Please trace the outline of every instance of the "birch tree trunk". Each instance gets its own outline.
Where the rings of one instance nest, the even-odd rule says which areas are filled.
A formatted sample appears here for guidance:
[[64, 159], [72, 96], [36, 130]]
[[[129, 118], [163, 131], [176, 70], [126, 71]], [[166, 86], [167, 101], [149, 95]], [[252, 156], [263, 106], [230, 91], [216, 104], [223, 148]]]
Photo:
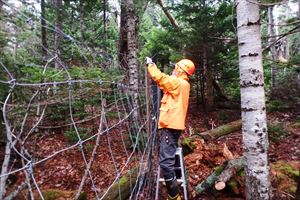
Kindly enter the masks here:
[[[269, 45], [274, 44], [274, 43], [276, 40], [275, 36], [274, 21], [273, 10], [274, 6], [269, 6], [268, 9], [268, 34], [269, 38], [268, 41]], [[276, 51], [275, 45], [272, 45], [270, 48], [270, 50], [271, 58], [273, 62], [271, 65], [271, 66], [272, 88], [275, 88], [276, 86], [277, 69], [276, 66], [275, 61], [278, 59]]]
[[262, 54], [260, 28], [259, 6], [257, 0], [252, 1], [250, 2], [246, 0], [237, 0], [237, 21], [238, 35], [239, 57], [240, 84], [241, 98], [242, 122], [243, 145], [245, 161], [246, 183], [246, 200], [265, 200], [270, 199], [270, 185], [269, 174], [268, 157], [267, 153], [268, 147], [267, 126], [266, 119], [265, 96], [264, 89], [264, 79], [262, 63]]
[[[290, 54], [289, 50], [290, 48], [289, 36], [288, 35], [282, 39], [283, 53], [283, 60], [289, 60]], [[285, 4], [285, 12], [284, 21], [288, 21], [290, 19], [291, 15], [291, 9], [289, 5], [288, 0]]]
[[[3, 121], [5, 125], [6, 137], [7, 138], [5, 150], [5, 154], [2, 165], [1, 171], [1, 175], [3, 175], [8, 173], [9, 161], [10, 163], [12, 145], [15, 145], [15, 142], [13, 142], [11, 128], [7, 120], [7, 115], [6, 111], [7, 107], [7, 103], [11, 97], [11, 91], [7, 96], [4, 103], [3, 108], [2, 106]], [[3, 199], [6, 192], [6, 183], [8, 176], [7, 174], [6, 176], [2, 176], [0, 179], [0, 199]]]
[[137, 49], [137, 45], [136, 28], [135, 13], [133, 0], [125, 0], [126, 5], [127, 19], [127, 35], [128, 55], [127, 54], [128, 65], [129, 81], [130, 91], [132, 98], [133, 105], [133, 109], [137, 109], [134, 112], [134, 117], [137, 117], [138, 111], [137, 113], [138, 103], [138, 76], [139, 70], [138, 70]]

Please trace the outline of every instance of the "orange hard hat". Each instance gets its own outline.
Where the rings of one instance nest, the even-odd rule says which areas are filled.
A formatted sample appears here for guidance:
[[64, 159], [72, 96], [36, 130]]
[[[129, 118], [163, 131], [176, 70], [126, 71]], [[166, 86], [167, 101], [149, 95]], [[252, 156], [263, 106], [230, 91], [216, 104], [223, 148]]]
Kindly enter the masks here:
[[191, 60], [187, 59], [183, 59], [176, 63], [177, 67], [178, 66], [183, 70], [189, 75], [192, 76], [195, 71], [195, 66], [193, 62]]

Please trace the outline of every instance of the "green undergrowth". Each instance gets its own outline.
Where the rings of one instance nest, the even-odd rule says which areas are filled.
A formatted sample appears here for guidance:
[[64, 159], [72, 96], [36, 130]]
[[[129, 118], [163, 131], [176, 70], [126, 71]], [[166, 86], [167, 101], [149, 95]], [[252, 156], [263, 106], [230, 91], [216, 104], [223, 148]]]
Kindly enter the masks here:
[[183, 138], [180, 143], [183, 148], [183, 154], [184, 156], [188, 154], [193, 152], [193, 151], [196, 147], [196, 145], [192, 142], [193, 140], [189, 138]]
[[[64, 132], [64, 136], [69, 143], [73, 143], [72, 144], [77, 142], [78, 141], [78, 137], [77, 132], [73, 129], [69, 129]], [[80, 128], [77, 128], [78, 133], [81, 139], [85, 139], [89, 137], [91, 135], [92, 131], [92, 129], [90, 128], [84, 128], [78, 127]]]
[[284, 138], [288, 134], [283, 125], [283, 123], [279, 123], [273, 124], [269, 123], [268, 125], [268, 129], [269, 139], [274, 142], [277, 142]]
[[300, 117], [297, 117], [293, 122], [291, 126], [293, 128], [300, 128]]
[[[68, 199], [74, 199], [75, 195], [76, 195], [76, 191], [67, 191], [55, 189], [47, 189], [49, 190], [42, 191], [42, 192], [44, 199], [45, 200], [51, 200]], [[78, 200], [87, 200], [88, 198], [87, 193], [83, 192], [82, 192], [77, 199]], [[34, 199], [40, 199], [38, 197]]]
[[288, 102], [280, 101], [282, 100], [273, 100], [267, 103], [267, 110], [268, 112], [281, 111], [285, 111], [291, 108], [290, 107], [290, 106]]
[[274, 183], [276, 188], [287, 192], [293, 194], [295, 194], [297, 189], [297, 179], [299, 179], [300, 173], [300, 163], [298, 162], [287, 162], [281, 160], [271, 164], [271, 169], [272, 175], [274, 179]]
[[291, 124], [292, 128], [300, 128], [300, 122], [295, 122], [297, 123], [293, 123], [292, 126]]

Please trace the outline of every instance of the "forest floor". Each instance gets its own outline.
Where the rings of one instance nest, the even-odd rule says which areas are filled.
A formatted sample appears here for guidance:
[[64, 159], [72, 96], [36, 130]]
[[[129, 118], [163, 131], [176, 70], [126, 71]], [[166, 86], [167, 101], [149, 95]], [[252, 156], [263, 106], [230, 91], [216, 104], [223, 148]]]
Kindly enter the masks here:
[[[292, 110], [293, 111], [277, 112], [268, 113], [268, 122], [275, 125], [269, 128], [269, 137], [270, 141], [269, 152], [269, 157], [271, 168], [270, 172], [272, 185], [273, 199], [295, 199], [295, 192], [297, 185], [295, 178], [299, 178], [300, 164], [300, 127], [293, 124], [299, 123], [300, 111]], [[185, 164], [188, 174], [190, 199], [198, 199], [209, 200], [244, 199], [244, 184], [243, 176], [235, 177], [238, 182], [238, 186], [236, 190], [228, 187], [221, 191], [217, 191], [211, 188], [207, 189], [203, 194], [196, 196], [194, 191], [195, 187], [209, 176], [217, 166], [221, 165], [227, 159], [224, 155], [224, 146], [228, 147], [234, 158], [239, 158], [242, 154], [242, 135], [241, 131], [237, 131], [222, 137], [215, 140], [207, 141], [200, 139], [195, 141], [196, 149], [185, 157]], [[71, 151], [67, 151], [53, 158], [34, 168], [34, 174], [38, 184], [43, 191], [51, 191], [52, 196], [58, 195], [56, 199], [64, 200], [71, 199], [77, 189], [86, 168], [79, 148], [77, 148]], [[103, 188], [97, 192], [103, 192], [108, 185], [113, 181], [116, 175], [116, 169], [120, 170], [126, 161], [130, 151], [126, 151], [119, 137], [118, 130], [115, 130], [110, 133], [111, 138], [102, 137], [98, 152], [101, 156], [96, 157], [91, 169], [94, 179], [95, 184], [99, 188]], [[28, 144], [30, 152], [34, 154], [37, 159], [42, 159], [53, 153], [70, 145], [66, 140], [63, 134], [56, 132], [40, 137], [32, 138], [31, 142], [35, 139], [35, 146]], [[191, 127], [194, 132], [200, 133], [208, 129], [205, 124], [205, 113], [200, 111], [201, 107], [191, 105], [187, 121], [187, 130], [181, 137], [181, 139], [191, 136], [189, 130]], [[219, 110], [207, 114], [211, 124], [217, 127], [235, 120], [240, 119], [240, 110]], [[9, 186], [8, 191], [13, 191], [16, 185], [20, 184], [24, 179], [24, 173], [18, 173]], [[92, 187], [90, 180], [84, 187], [84, 191], [88, 191], [88, 197], [93, 196]], [[88, 156], [90, 155], [93, 145], [88, 143], [84, 149]], [[138, 158], [129, 163], [130, 167], [137, 165]], [[98, 122], [91, 122], [86, 127], [96, 126]], [[0, 155], [0, 161], [3, 161], [3, 145]], [[112, 151], [107, 148], [108, 140], [110, 140]], [[18, 199], [26, 199], [25, 194], [20, 194]], [[113, 153], [114, 160], [112, 159], [111, 152]]]
[[[269, 151], [270, 171], [273, 197], [274, 200], [285, 199], [295, 199], [295, 193], [297, 186], [296, 178], [299, 183], [300, 163], [300, 130], [299, 123], [300, 109], [283, 112], [273, 112], [267, 114], [269, 134]], [[223, 190], [219, 191], [213, 188], [206, 190], [203, 194], [196, 196], [195, 187], [209, 176], [217, 166], [219, 166], [227, 159], [224, 155], [224, 147], [229, 149], [235, 159], [242, 156], [242, 131], [240, 130], [214, 140], [208, 141], [200, 139], [194, 142], [197, 147], [194, 152], [185, 156], [185, 164], [188, 171], [191, 199], [216, 200], [237, 199], [245, 199], [244, 190], [244, 180], [243, 176], [235, 177], [238, 183], [238, 187], [227, 187]], [[214, 123], [217, 127], [235, 120], [240, 119], [240, 111], [236, 110], [217, 110], [208, 114], [209, 121]], [[188, 126], [192, 127], [193, 131], [199, 133], [205, 131], [204, 113], [199, 112], [200, 108], [191, 106], [188, 118]], [[189, 133], [186, 131], [182, 138], [188, 137]]]

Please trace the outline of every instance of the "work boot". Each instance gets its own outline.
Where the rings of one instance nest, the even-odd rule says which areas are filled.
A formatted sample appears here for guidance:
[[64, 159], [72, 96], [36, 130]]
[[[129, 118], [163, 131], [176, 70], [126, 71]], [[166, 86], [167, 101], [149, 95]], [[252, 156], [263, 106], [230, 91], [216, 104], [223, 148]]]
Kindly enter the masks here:
[[172, 197], [169, 195], [168, 194], [168, 199], [166, 200], [181, 200], [181, 198], [179, 194], [175, 195], [177, 196]]
[[168, 199], [174, 199], [178, 200], [177, 199], [179, 196], [179, 200], [180, 200], [179, 191], [178, 185], [176, 177], [175, 176], [172, 180], [166, 181], [165, 180], [166, 184], [166, 185], [168, 193]]

